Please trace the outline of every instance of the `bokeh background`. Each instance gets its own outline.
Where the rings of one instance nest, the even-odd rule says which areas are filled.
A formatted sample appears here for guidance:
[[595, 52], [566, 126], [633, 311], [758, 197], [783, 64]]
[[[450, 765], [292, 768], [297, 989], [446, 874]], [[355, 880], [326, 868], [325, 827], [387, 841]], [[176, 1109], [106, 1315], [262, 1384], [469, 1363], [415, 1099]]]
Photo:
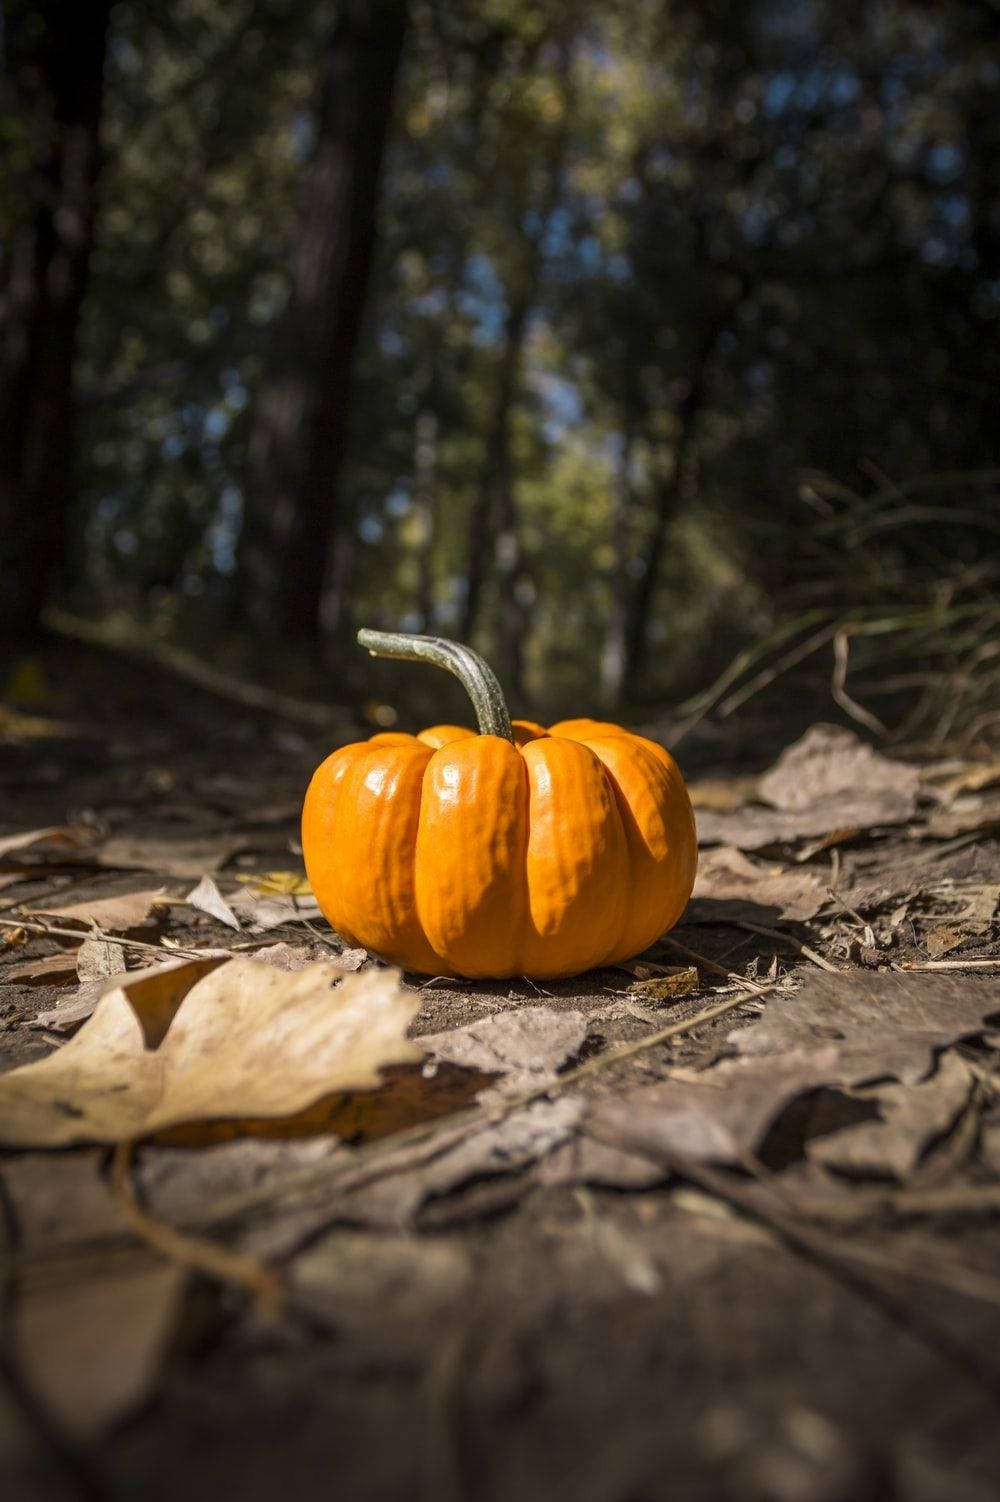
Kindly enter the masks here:
[[19, 652], [45, 629], [185, 648], [229, 673], [304, 695], [364, 699], [366, 666], [351, 640], [359, 625], [438, 632], [468, 640], [492, 659], [516, 704], [543, 716], [599, 705], [604, 713], [729, 717], [746, 704], [811, 696], [889, 740], [989, 737], [1000, 721], [1000, 505], [1000, 8], [991, 0], [613, 0], [319, 0], [178, 0], [172, 5], [18, 0], [4, 6], [0, 150], [0, 401], [0, 628]]

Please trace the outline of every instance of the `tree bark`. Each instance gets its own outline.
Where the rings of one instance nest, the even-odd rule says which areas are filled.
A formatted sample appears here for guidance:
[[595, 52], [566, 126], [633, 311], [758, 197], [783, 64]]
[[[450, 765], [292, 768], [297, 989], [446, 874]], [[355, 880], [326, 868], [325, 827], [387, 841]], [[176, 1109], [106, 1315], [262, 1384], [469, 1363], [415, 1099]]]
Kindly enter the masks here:
[[250, 446], [244, 518], [239, 554], [237, 611], [244, 623], [261, 636], [306, 639], [318, 637], [321, 617], [344, 619], [343, 601], [322, 602], [329, 554], [341, 517], [340, 479], [347, 441], [352, 373], [373, 256], [378, 185], [407, 20], [407, 0], [344, 0], [331, 37], [314, 155], [305, 184], [299, 231], [293, 253], [290, 299], [277, 331], [269, 381], [261, 396]]
[[30, 644], [40, 634], [42, 613], [52, 580], [63, 561], [68, 514], [73, 498], [73, 376], [80, 313], [86, 288], [93, 235], [104, 61], [111, 0], [81, 0], [65, 7], [54, 0], [13, 8], [5, 40], [7, 82], [14, 92], [29, 145], [45, 142], [27, 181], [13, 184], [24, 210], [6, 232], [6, 253], [0, 261], [0, 640], [10, 649]]

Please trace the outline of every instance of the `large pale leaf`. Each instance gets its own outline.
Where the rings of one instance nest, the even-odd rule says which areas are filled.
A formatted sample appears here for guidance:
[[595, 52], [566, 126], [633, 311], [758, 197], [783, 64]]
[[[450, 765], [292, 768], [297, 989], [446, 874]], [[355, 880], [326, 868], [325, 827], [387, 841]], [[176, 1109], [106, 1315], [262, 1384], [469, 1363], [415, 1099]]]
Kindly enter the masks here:
[[112, 1142], [140, 1137], [164, 1128], [194, 1121], [293, 1116], [329, 1093], [376, 1088], [382, 1066], [419, 1060], [422, 1051], [405, 1039], [405, 1030], [419, 1006], [419, 998], [403, 990], [394, 971], [376, 970], [345, 976], [335, 962], [320, 961], [291, 974], [243, 957], [223, 962], [208, 960], [135, 973], [105, 994], [83, 1029], [54, 1055], [0, 1077], [0, 1141], [8, 1145], [58, 1146], [77, 1142]]

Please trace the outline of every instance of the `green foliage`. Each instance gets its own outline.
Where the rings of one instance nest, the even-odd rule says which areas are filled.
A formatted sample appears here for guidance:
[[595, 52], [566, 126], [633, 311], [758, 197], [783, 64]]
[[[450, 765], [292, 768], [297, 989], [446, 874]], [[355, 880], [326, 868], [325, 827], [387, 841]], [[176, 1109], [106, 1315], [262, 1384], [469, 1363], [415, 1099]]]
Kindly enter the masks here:
[[[528, 624], [528, 688], [574, 703], [591, 691], [621, 593], [633, 613], [660, 533], [662, 564], [639, 627], [649, 648], [632, 696], [687, 693], [737, 647], [819, 601], [865, 610], [951, 588], [982, 547], [959, 490], [942, 486], [950, 544], [929, 557], [926, 533], [903, 524], [872, 553], [816, 518], [817, 474], [889, 495], [889, 481], [994, 463], [1000, 251], [996, 181], [1000, 48], [986, 8], [959, 3], [795, 6], [764, 0], [743, 7], [627, 0], [616, 6], [416, 0], [382, 196], [378, 261], [355, 389], [340, 546], [353, 616], [377, 626], [454, 628], [469, 567], [469, 518], [485, 483], [511, 306], [530, 304], [509, 426], [520, 561], [516, 584]], [[187, 1], [159, 15], [126, 0], [116, 8], [107, 84], [106, 167], [84, 342], [80, 599], [198, 622], [224, 613], [237, 540], [247, 440], [273, 322], [281, 308], [332, 5], [303, 8], [287, 0]], [[496, 588], [485, 592], [480, 644], [489, 649], [500, 618]]]

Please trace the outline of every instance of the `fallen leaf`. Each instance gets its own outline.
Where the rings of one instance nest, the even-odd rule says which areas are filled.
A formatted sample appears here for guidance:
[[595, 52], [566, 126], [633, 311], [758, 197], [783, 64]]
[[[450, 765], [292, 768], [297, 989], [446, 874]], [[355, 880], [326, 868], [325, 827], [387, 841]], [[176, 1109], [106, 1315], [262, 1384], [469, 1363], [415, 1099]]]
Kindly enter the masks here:
[[59, 1033], [69, 1032], [92, 1014], [106, 987], [106, 982], [94, 981], [79, 986], [77, 991], [63, 998], [53, 1007], [40, 1012], [29, 1020], [29, 1026]]
[[103, 980], [126, 971], [123, 945], [96, 938], [89, 938], [84, 941], [76, 952], [76, 970], [80, 982], [85, 985]]
[[313, 896], [313, 891], [308, 878], [302, 873], [286, 871], [274, 871], [258, 875], [249, 876], [243, 875], [237, 877], [238, 881], [246, 885], [258, 895]]
[[208, 875], [203, 875], [196, 887], [183, 899], [187, 904], [238, 931], [240, 930], [240, 921], [222, 895], [213, 879]]
[[103, 1153], [97, 1150], [81, 1150], [65, 1153], [31, 1152], [5, 1156], [0, 1173], [5, 1195], [17, 1229], [17, 1245], [24, 1251], [35, 1253], [68, 1243], [109, 1238], [129, 1230], [131, 1225], [102, 1173]]
[[36, 1271], [21, 1280], [12, 1316], [14, 1358], [26, 1385], [63, 1431], [79, 1440], [92, 1440], [142, 1405], [153, 1389], [178, 1318], [186, 1276], [180, 1268], [144, 1257], [124, 1266], [111, 1263], [81, 1269], [69, 1263], [55, 1279]]
[[776, 808], [794, 812], [812, 807], [826, 799], [843, 795], [854, 796], [862, 789], [866, 798], [877, 798], [883, 809], [882, 822], [901, 822], [913, 815], [922, 777], [918, 767], [884, 757], [847, 728], [819, 724], [812, 727], [796, 742], [782, 753], [772, 768], [759, 778], [758, 789], [762, 801]]
[[[968, 764], [955, 773], [951, 773], [938, 783], [934, 790], [939, 797], [946, 801], [951, 801], [960, 794], [968, 792], [976, 792], [1000, 783], [1000, 758], [985, 762], [979, 762]], [[935, 780], [925, 771], [925, 780], [930, 781]]]
[[232, 905], [245, 919], [251, 931], [264, 932], [288, 923], [313, 922], [323, 917], [319, 907], [314, 899], [306, 897], [280, 896], [256, 898], [249, 894], [233, 899]]
[[420, 1037], [420, 1044], [432, 1059], [491, 1074], [504, 1076], [503, 1089], [508, 1092], [529, 1088], [555, 1075], [556, 1071], [582, 1047], [587, 1033], [587, 1019], [580, 1011], [559, 1011], [540, 1004], [496, 1014], [451, 1031]]
[[384, 1065], [418, 1060], [423, 1052], [403, 1036], [419, 1005], [419, 997], [402, 989], [395, 971], [372, 970], [345, 977], [335, 963], [321, 961], [292, 974], [247, 959], [205, 959], [133, 974], [103, 995], [90, 1021], [55, 1054], [0, 1077], [0, 1140], [12, 1146], [126, 1141], [186, 1122], [293, 1116], [328, 1094], [376, 1088]]
[[63, 907], [39, 907], [26, 910], [44, 916], [55, 917], [97, 927], [110, 932], [122, 932], [139, 927], [146, 922], [155, 903], [162, 894], [162, 888], [106, 897], [97, 897]]
[[360, 1184], [345, 1195], [344, 1206], [349, 1218], [371, 1225], [401, 1227], [410, 1224], [425, 1201], [450, 1193], [471, 1180], [516, 1172], [541, 1159], [572, 1136], [582, 1115], [582, 1102], [565, 1096], [553, 1101], [538, 1101], [505, 1117], [502, 1121], [465, 1131], [446, 1149], [432, 1139], [416, 1149], [402, 1149], [398, 1155], [381, 1160], [379, 1179]]
[[103, 867], [130, 870], [150, 871], [180, 878], [197, 878], [206, 872], [216, 872], [244, 847], [243, 840], [227, 835], [171, 839], [167, 838], [116, 836], [105, 841], [95, 853], [95, 860]]
[[824, 883], [811, 872], [752, 861], [737, 848], [724, 846], [707, 852], [701, 857], [693, 894], [693, 904], [685, 912], [686, 921], [717, 921], [752, 916], [761, 908], [774, 908], [782, 919], [801, 921], [814, 917], [829, 898]]
[[609, 1146], [668, 1162], [678, 1158], [737, 1165], [760, 1147], [769, 1129], [787, 1105], [806, 1092], [837, 1077], [837, 1050], [827, 1047], [809, 1050], [804, 1048], [765, 1058], [726, 1060], [693, 1079], [671, 1079], [630, 1092], [624, 1099], [601, 1102], [589, 1110], [585, 1124], [587, 1134]]
[[920, 789], [920, 769], [883, 757], [848, 730], [818, 724], [782, 753], [775, 765], [758, 780], [758, 797], [767, 807], [751, 805], [729, 812], [704, 811], [698, 818], [699, 840], [704, 844], [723, 844], [751, 850], [777, 844], [789, 844], [850, 829], [859, 831], [907, 822], [915, 812]]
[[905, 1178], [916, 1166], [927, 1145], [949, 1129], [969, 1101], [975, 1079], [965, 1061], [951, 1051], [942, 1057], [933, 1076], [918, 1085], [880, 1084], [875, 1091], [860, 1092], [861, 1098], [877, 1098], [880, 1120], [866, 1121], [828, 1134], [806, 1145], [807, 1155], [815, 1161], [843, 1172]]
[[582, 1134], [571, 1138], [544, 1158], [536, 1172], [539, 1183], [550, 1186], [594, 1185], [615, 1188], [646, 1189], [662, 1183], [666, 1175], [664, 1168], [645, 1156]]
[[296, 945], [280, 942], [253, 951], [253, 958], [260, 962], [270, 964], [279, 969], [290, 971], [303, 969], [308, 964], [319, 958], [333, 959], [338, 967], [346, 973], [360, 969], [371, 958], [366, 950], [359, 948], [342, 950], [332, 955], [328, 946], [318, 943]]
[[65, 826], [52, 826], [0, 837], [0, 859], [14, 851], [29, 850], [38, 847], [78, 847], [81, 842], [79, 835]]
[[16, 980], [31, 982], [39, 982], [50, 985], [58, 984], [60, 980], [71, 981], [77, 977], [77, 961], [78, 949], [67, 949], [56, 954], [30, 959], [4, 970], [2, 979], [10, 981]]
[[846, 1085], [860, 1085], [880, 1078], [893, 1078], [912, 1085], [931, 1072], [935, 1051], [982, 1032], [989, 1018], [1000, 1013], [1000, 996], [994, 983], [982, 978], [854, 972], [842, 974], [808, 973], [802, 988], [793, 994], [778, 993], [769, 1002], [762, 1017], [752, 1025], [729, 1033], [729, 1042], [744, 1056], [779, 1056], [797, 1049], [835, 1049], [837, 1061], [833, 1078]]
[[754, 800], [757, 796], [758, 780], [757, 776], [738, 776], [729, 778], [705, 778], [687, 782], [687, 788], [693, 807], [697, 810], [732, 811]]
[[946, 840], [966, 834], [983, 832], [1000, 827], [1000, 798], [995, 797], [989, 798], [959, 798], [950, 807], [936, 809], [918, 832], [931, 838]]
[[672, 972], [635, 980], [628, 986], [628, 995], [656, 1004], [678, 997], [688, 995], [698, 990], [700, 983], [698, 971], [694, 966], [672, 967]]

